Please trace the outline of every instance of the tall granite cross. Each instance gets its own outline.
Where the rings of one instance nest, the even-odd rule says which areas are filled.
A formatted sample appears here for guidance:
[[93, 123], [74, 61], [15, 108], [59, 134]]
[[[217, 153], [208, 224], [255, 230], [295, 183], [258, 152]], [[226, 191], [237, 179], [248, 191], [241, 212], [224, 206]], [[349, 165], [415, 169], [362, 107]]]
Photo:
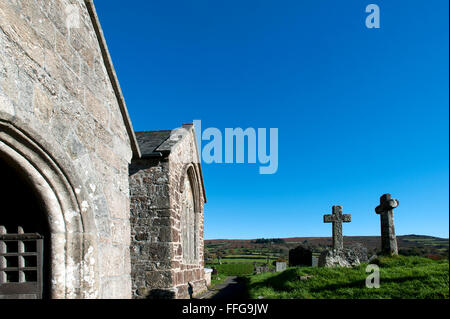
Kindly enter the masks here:
[[352, 214], [342, 214], [342, 210], [343, 210], [342, 206], [332, 206], [332, 214], [323, 215], [324, 223], [332, 223], [333, 248], [337, 250], [343, 249], [343, 244], [342, 223], [345, 222], [351, 222], [352, 218]]
[[397, 243], [394, 226], [393, 211], [399, 204], [398, 200], [392, 198], [390, 194], [384, 194], [380, 199], [380, 205], [375, 208], [376, 214], [380, 214], [381, 222], [381, 230], [382, 250], [383, 254], [392, 255], [398, 255], [398, 250]]

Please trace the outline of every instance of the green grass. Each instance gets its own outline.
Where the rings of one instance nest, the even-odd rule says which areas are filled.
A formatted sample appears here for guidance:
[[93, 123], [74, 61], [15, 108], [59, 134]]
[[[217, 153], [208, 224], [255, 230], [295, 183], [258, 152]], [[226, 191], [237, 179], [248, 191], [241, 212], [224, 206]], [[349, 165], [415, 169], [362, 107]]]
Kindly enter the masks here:
[[[435, 261], [427, 258], [419, 257], [408, 257], [398, 256], [396, 257], [384, 257], [374, 262], [380, 266], [380, 288], [367, 288], [365, 284], [366, 278], [369, 274], [365, 272], [367, 263], [355, 268], [314, 268], [310, 267], [290, 268], [282, 273], [267, 273], [247, 277], [249, 294], [252, 299], [260, 297], [272, 299], [288, 299], [292, 298], [319, 299], [394, 299], [398, 298], [405, 299], [432, 299], [449, 298], [449, 265], [448, 260]], [[302, 281], [298, 278], [307, 275], [313, 275], [310, 279]]]
[[210, 288], [215, 286], [224, 282], [228, 276], [245, 276], [253, 273], [253, 264], [234, 263], [236, 264], [208, 264], [207, 267], [212, 268], [212, 267], [216, 268], [218, 273], [214, 275], [212, 275]]
[[213, 267], [217, 269], [218, 275], [233, 276], [243, 276], [248, 275], [253, 273], [254, 268], [252, 263], [231, 263], [229, 264], [220, 264], [208, 265], [208, 267]]
[[[225, 259], [226, 258], [249, 258], [266, 259], [267, 257], [267, 256], [263, 254], [258, 254], [252, 253], [250, 254], [242, 254], [236, 255], [230, 254], [226, 255]], [[272, 256], [268, 258], [273, 258]]]
[[268, 258], [264, 256], [246, 255], [239, 255], [241, 256], [233, 255], [228, 255], [223, 258], [220, 260], [224, 263], [254, 263], [252, 262], [261, 263], [266, 263], [268, 259], [269, 263], [277, 259], [277, 257], [270, 257]]
[[211, 288], [215, 286], [224, 282], [228, 276], [223, 274], [218, 274], [216, 275], [212, 275], [211, 282], [210, 288], [211, 286]]
[[[267, 259], [257, 258], [224, 258], [223, 257], [222, 262], [227, 263], [251, 263], [255, 262], [260, 263], [265, 263]], [[269, 259], [269, 261], [272, 261], [276, 259], [274, 259]]]

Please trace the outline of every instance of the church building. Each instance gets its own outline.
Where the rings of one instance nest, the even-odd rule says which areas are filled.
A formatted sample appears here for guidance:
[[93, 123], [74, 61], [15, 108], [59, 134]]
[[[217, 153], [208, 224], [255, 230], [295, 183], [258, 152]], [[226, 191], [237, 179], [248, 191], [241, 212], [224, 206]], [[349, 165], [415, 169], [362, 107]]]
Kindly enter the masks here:
[[167, 131], [134, 132], [120, 87], [92, 0], [1, 0], [0, 5], [0, 180], [2, 208], [0, 212], [0, 299], [33, 298], [189, 298], [205, 290], [203, 247], [205, 190], [193, 125], [185, 124], [178, 129]]

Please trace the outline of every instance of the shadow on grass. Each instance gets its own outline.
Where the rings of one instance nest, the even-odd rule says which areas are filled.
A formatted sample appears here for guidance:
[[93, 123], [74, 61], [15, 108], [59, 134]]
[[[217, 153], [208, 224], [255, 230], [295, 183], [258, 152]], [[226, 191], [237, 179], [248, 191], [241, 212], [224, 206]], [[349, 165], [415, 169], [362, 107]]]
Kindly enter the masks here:
[[[311, 292], [316, 293], [326, 291], [335, 291], [340, 289], [351, 288], [357, 288], [362, 289], [366, 288], [366, 284], [365, 279], [361, 280], [357, 280], [350, 282], [341, 283], [337, 283], [326, 285], [319, 287], [310, 289]], [[413, 277], [409, 277], [395, 278], [381, 278], [380, 282], [381, 286], [386, 285], [384, 284], [394, 283], [398, 284], [415, 280], [427, 280], [426, 276], [417, 276]]]
[[249, 278], [245, 278], [246, 280], [247, 294], [250, 295], [249, 291], [256, 289], [267, 287], [270, 287], [279, 292], [286, 291], [291, 291], [291, 288], [286, 287], [286, 283], [294, 280], [298, 277], [295, 269], [289, 269], [276, 275], [270, 277], [260, 282], [253, 283], [251, 284]]
[[[247, 278], [247, 294], [250, 295], [250, 291], [269, 287], [277, 293], [284, 292], [288, 293], [295, 290], [299, 287], [291, 284], [295, 282], [300, 283], [303, 281], [299, 281], [299, 277], [296, 270], [286, 270], [286, 271], [274, 276], [268, 278], [260, 282], [250, 284]], [[366, 288], [366, 284], [365, 277], [359, 279], [355, 279], [346, 281], [342, 281], [342, 277], [339, 282], [329, 283], [323, 282], [323, 285], [315, 283], [313, 287], [308, 284], [308, 281], [304, 281], [305, 285], [304, 284], [305, 289], [311, 293], [320, 295], [321, 293], [328, 292], [338, 291], [342, 289], [353, 289], [358, 290]], [[391, 284], [400, 284], [413, 281], [426, 281], [428, 276], [420, 275], [417, 276], [409, 276], [393, 278], [381, 278], [381, 285], [387, 287]], [[320, 280], [320, 275], [315, 275], [311, 280]]]

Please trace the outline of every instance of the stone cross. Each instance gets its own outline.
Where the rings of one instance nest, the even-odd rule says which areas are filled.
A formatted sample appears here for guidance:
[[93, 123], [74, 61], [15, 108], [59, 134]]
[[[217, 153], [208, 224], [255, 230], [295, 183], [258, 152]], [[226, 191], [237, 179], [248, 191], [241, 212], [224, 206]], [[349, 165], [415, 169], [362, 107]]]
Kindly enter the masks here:
[[351, 222], [352, 218], [352, 214], [342, 214], [342, 206], [332, 206], [332, 215], [323, 215], [324, 223], [332, 223], [333, 248], [336, 250], [340, 250], [343, 249], [343, 245], [342, 222]]
[[381, 222], [381, 232], [382, 250], [383, 254], [392, 255], [398, 255], [398, 250], [397, 243], [394, 226], [393, 209], [399, 205], [399, 201], [392, 198], [390, 194], [384, 194], [380, 199], [380, 205], [375, 208], [376, 213], [380, 214]]

